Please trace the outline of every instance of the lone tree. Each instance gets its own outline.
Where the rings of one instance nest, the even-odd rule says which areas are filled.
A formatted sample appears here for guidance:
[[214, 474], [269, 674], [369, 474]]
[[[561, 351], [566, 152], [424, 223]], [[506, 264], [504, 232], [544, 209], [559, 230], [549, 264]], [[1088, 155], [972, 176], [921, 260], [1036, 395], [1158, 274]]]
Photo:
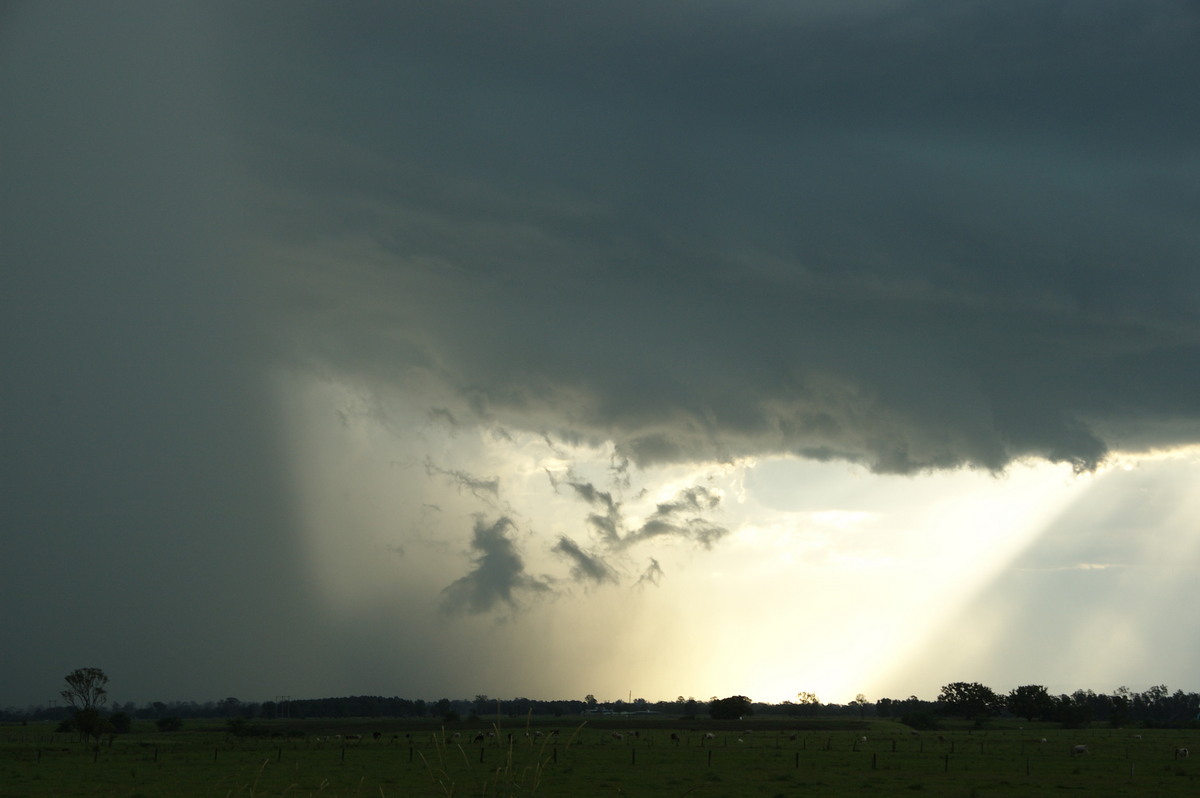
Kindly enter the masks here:
[[66, 675], [65, 679], [69, 688], [61, 690], [61, 695], [68, 705], [77, 711], [88, 710], [96, 710], [105, 703], [107, 693], [105, 686], [108, 682], [108, 677], [100, 668], [79, 668]]
[[82, 740], [93, 736], [98, 742], [102, 734], [113, 729], [109, 721], [100, 714], [100, 708], [105, 702], [107, 693], [105, 686], [109, 679], [100, 668], [79, 668], [66, 675], [67, 689], [62, 690], [60, 694], [69, 706], [74, 709], [74, 726], [80, 733]]

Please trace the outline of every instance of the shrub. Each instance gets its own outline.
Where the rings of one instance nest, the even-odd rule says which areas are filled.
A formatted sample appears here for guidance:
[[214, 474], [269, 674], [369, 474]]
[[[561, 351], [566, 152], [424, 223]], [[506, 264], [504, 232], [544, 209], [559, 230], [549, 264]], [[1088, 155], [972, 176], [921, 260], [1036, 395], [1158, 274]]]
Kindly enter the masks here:
[[162, 732], [171, 732], [178, 731], [183, 727], [183, 722], [181, 718], [172, 716], [160, 718], [155, 721], [158, 730]]
[[900, 718], [900, 722], [914, 729], [921, 730], [931, 730], [939, 728], [940, 724], [937, 715], [931, 711], [926, 710], [906, 713], [902, 714]]

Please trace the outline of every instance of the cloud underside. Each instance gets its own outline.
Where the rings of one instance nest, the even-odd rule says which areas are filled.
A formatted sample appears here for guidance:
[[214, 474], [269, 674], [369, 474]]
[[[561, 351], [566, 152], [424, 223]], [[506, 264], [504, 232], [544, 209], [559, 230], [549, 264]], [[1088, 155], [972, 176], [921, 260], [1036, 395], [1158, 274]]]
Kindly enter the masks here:
[[[289, 299], [276, 307], [307, 362], [318, 357], [346, 376], [404, 389], [422, 384], [434, 413], [459, 425], [486, 421], [578, 440], [612, 441], [635, 464], [728, 459], [767, 453], [856, 462], [883, 473], [969, 466], [999, 471], [1015, 458], [1037, 457], [1090, 470], [1111, 451], [1196, 440], [1200, 408], [1200, 337], [1194, 220], [1200, 213], [1200, 160], [1193, 149], [1200, 111], [1179, 101], [1200, 64], [1195, 5], [1106, 3], [1107, 15], [1085, 4], [855, 3], [695, 15], [665, 8], [608, 10], [602, 5], [562, 29], [427, 9], [346, 15], [354, 46], [329, 40], [323, 84], [305, 84], [304, 105], [271, 104], [274, 115], [253, 130], [252, 167], [269, 223], [257, 231]], [[300, 19], [292, 33], [319, 43], [331, 27]], [[306, 48], [285, 55], [304, 75]], [[293, 95], [269, 81], [250, 88]], [[527, 3], [530, 20], [551, 12]]]

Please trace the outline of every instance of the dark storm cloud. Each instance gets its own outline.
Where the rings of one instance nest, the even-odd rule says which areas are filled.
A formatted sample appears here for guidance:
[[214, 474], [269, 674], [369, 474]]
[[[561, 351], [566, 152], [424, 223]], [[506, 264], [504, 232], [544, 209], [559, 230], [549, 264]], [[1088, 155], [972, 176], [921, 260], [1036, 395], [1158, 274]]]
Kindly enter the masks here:
[[451, 614], [466, 612], [480, 614], [499, 608], [519, 609], [521, 596], [544, 594], [552, 591], [547, 579], [531, 576], [525, 570], [524, 562], [509, 532], [515, 527], [509, 518], [501, 517], [490, 523], [481, 517], [476, 517], [471, 545], [474, 566], [468, 574], [449, 585], [442, 592], [442, 610]]
[[619, 580], [614, 569], [606, 563], [599, 556], [585, 552], [573, 540], [563, 535], [551, 550], [567, 559], [572, 563], [570, 571], [571, 577], [578, 582], [589, 582], [597, 584], [610, 583], [616, 584]]
[[[449, 393], [445, 412], [583, 441], [614, 440], [620, 455], [641, 464], [782, 452], [859, 462], [886, 473], [970, 465], [1000, 470], [1013, 458], [1032, 455], [1091, 469], [1113, 446], [1135, 447], [1195, 440], [1199, 414], [1196, 242], [1193, 222], [1200, 208], [1198, 8], [1184, 2], [946, 2], [679, 5], [610, 3], [441, 6], [316, 6], [260, 41], [261, 52], [288, 68], [247, 76], [248, 161], [273, 199], [268, 237], [323, 254], [317, 264], [293, 257], [287, 273], [298, 294], [311, 293], [318, 313], [283, 313], [298, 343], [348, 374], [386, 384], [418, 377]], [[344, 314], [368, 295], [372, 313]]]
[[[330, 691], [319, 678], [342, 627], [324, 618], [304, 543], [281, 414], [264, 376], [293, 371], [352, 387], [355, 399], [338, 410], [348, 430], [367, 420], [399, 435], [378, 398], [400, 393], [463, 443], [474, 426], [501, 442], [533, 430], [567, 448], [614, 446], [611, 494], [569, 477], [606, 556], [643, 541], [683, 540], [707, 547], [724, 534], [711, 495], [679, 495], [633, 530], [618, 499], [633, 466], [787, 453], [899, 472], [966, 465], [997, 469], [1026, 454], [1090, 468], [1113, 447], [1166, 446], [1200, 439], [1200, 277], [1196, 220], [1200, 215], [1200, 7], [1183, 0], [836, 0], [806, 2], [224, 3], [0, 3], [0, 254], [6, 285], [0, 296], [0, 510], [7, 530], [0, 583], [2, 639], [22, 642], [5, 660], [5, 682], [23, 702], [55, 696], [60, 672], [100, 661], [148, 698], [224, 695], [230, 683], [253, 695]], [[527, 574], [509, 521], [477, 522], [471, 572], [445, 589], [442, 607], [464, 613], [503, 609], [550, 590], [550, 581]], [[483, 501], [499, 504], [500, 480], [428, 463], [428, 473]], [[431, 628], [391, 607], [404, 638], [423, 639]], [[276, 659], [305, 664], [281, 684]], [[663, 571], [653, 560], [637, 584], [657, 584]], [[403, 654], [434, 681], [443, 670]], [[422, 518], [457, 517], [426, 503]]]

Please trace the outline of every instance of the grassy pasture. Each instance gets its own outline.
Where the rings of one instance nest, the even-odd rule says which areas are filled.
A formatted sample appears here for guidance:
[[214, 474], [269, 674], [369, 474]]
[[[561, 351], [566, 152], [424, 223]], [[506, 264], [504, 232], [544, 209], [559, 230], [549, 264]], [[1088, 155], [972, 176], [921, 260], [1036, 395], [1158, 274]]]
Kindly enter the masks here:
[[[912, 733], [906, 727], [890, 722], [754, 721], [732, 722], [561, 718], [553, 721], [441, 724], [379, 719], [260, 722], [271, 736], [233, 738], [221, 724], [192, 725], [177, 733], [159, 733], [146, 724], [99, 746], [85, 745], [47, 725], [0, 727], [0, 797], [68, 796], [302, 798], [433, 796], [764, 796], [919, 795], [942, 796], [1191, 796], [1200, 794], [1200, 731], [1091, 729], [1070, 731], [1034, 725]], [[1196, 759], [1175, 759], [1178, 746], [1198, 751]], [[1089, 745], [1087, 756], [1071, 756], [1075, 744]]]

